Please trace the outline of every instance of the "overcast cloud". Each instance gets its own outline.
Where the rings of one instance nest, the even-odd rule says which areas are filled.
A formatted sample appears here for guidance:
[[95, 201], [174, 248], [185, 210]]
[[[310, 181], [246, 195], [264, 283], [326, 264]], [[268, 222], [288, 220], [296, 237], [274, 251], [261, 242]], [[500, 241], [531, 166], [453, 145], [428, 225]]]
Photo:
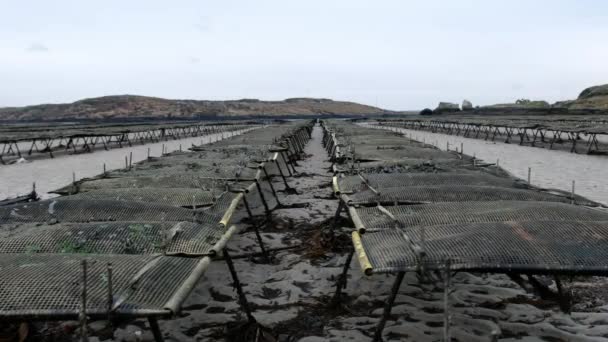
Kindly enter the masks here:
[[601, 0], [557, 0], [359, 1], [355, 0], [333, 1], [310, 0], [302, 1], [156, 1], [26, 1], [0, 0], [0, 106], [17, 106], [41, 103], [71, 102], [82, 98], [116, 94], [134, 94], [172, 98], [215, 99], [256, 98], [273, 100], [299, 96], [322, 97], [356, 101], [392, 109], [416, 109], [435, 106], [439, 100], [459, 102], [466, 98], [479, 105], [512, 101], [521, 97], [554, 101], [573, 98], [586, 86], [608, 83], [608, 2]]

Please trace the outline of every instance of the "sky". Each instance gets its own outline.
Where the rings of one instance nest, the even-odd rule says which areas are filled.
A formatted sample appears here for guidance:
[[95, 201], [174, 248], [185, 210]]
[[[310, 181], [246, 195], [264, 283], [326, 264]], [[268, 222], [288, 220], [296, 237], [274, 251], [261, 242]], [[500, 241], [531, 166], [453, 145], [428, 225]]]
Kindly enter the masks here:
[[69, 102], [103, 95], [132, 94], [179, 99], [204, 99], [217, 100], [247, 98], [278, 100], [291, 97], [321, 97], [359, 102], [395, 110], [434, 108], [440, 100], [460, 103], [465, 98], [477, 105], [512, 102], [519, 98], [542, 99], [552, 102], [574, 98], [587, 86], [608, 83], [608, 0], [433, 0], [419, 1], [301, 0], [134, 1], [0, 0], [0, 107]]

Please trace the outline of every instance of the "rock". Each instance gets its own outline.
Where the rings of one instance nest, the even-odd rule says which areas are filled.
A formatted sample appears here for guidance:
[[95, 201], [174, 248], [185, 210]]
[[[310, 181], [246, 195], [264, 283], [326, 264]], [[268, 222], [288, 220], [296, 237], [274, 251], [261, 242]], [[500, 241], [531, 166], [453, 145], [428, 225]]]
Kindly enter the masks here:
[[595, 86], [594, 86], [584, 89], [580, 94], [578, 98], [579, 100], [582, 99], [587, 99], [592, 97], [601, 96], [608, 96], [608, 84], [603, 85]]
[[444, 113], [448, 113], [459, 112], [460, 108], [458, 104], [446, 102], [440, 102], [438, 106], [434, 111], [434, 112], [439, 114]]
[[465, 99], [462, 103], [461, 108], [463, 111], [467, 110], [471, 110], [473, 109], [473, 105], [470, 101]]
[[424, 109], [420, 112], [420, 115], [432, 115], [433, 113], [432, 109], [426, 108]]

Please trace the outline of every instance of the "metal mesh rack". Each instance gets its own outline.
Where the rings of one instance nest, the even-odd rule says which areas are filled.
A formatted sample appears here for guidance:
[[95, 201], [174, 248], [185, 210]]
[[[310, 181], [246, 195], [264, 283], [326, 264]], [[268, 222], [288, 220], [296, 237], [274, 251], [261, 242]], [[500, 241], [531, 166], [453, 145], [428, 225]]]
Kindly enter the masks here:
[[[88, 260], [87, 276], [90, 280], [87, 285], [87, 304], [86, 311], [89, 316], [106, 315], [112, 311], [118, 314], [147, 315], [165, 315], [171, 312], [164, 308], [179, 285], [186, 279], [198, 262], [198, 259], [166, 257], [159, 255], [68, 254], [17, 254], [5, 253], [0, 260], [0, 267], [3, 271], [0, 280], [0, 315], [7, 318], [25, 316], [50, 316], [56, 319], [63, 316], [76, 317], [80, 311], [81, 301], [81, 260]], [[112, 264], [112, 279], [113, 307], [109, 308], [108, 295], [107, 264]]]
[[85, 192], [75, 195], [70, 196], [71, 198], [89, 200], [102, 200], [133, 201], [150, 203], [154, 202], [168, 205], [184, 207], [191, 207], [195, 208], [213, 205], [219, 197], [226, 196], [230, 196], [234, 198], [235, 194], [214, 190], [202, 190], [194, 188], [174, 188], [154, 189], [150, 188], [136, 189], [119, 189], [97, 190]]
[[557, 221], [608, 221], [608, 212], [602, 211], [581, 206], [562, 203], [527, 201], [479, 201], [475, 202], [455, 202], [414, 205], [387, 206], [383, 208], [394, 217], [390, 217], [378, 207], [362, 207], [354, 209], [363, 225], [357, 229], [381, 229], [394, 228], [396, 223], [407, 232], [411, 228], [447, 224], [512, 221], [544, 221], [548, 220]]
[[182, 255], [201, 256], [210, 254], [214, 246], [226, 232], [225, 228], [216, 224], [185, 222], [142, 222], [57, 223], [50, 225], [38, 222], [19, 223], [0, 226], [0, 253], [65, 253], [88, 254], [149, 254], [160, 253], [168, 255]]
[[[0, 270], [0, 317], [15, 319], [30, 317], [49, 319], [76, 318], [81, 310], [83, 275], [90, 280], [86, 284], [86, 315], [90, 317], [106, 317], [110, 315], [145, 316], [169, 315], [177, 311], [210, 262], [237, 230], [230, 222], [237, 207], [245, 200], [250, 211], [261, 207], [268, 211], [279, 202], [268, 176], [279, 174], [284, 177], [291, 174], [293, 153], [300, 153], [308, 134], [308, 123], [294, 122], [288, 124], [271, 126], [208, 145], [193, 148], [193, 152], [177, 152], [130, 165], [123, 170], [111, 171], [97, 177], [80, 180], [55, 192], [64, 196], [42, 201], [22, 203], [12, 202], [0, 207]], [[112, 271], [111, 287], [108, 281], [110, 263]]]
[[[365, 190], [349, 195], [344, 195], [348, 204], [360, 204], [380, 202], [383, 203], [424, 203], [447, 202], [480, 201], [505, 201], [509, 200], [524, 201], [544, 201], [569, 203], [573, 200], [568, 197], [541, 191], [490, 186], [473, 186], [444, 185], [440, 186], [423, 186], [401, 187], [382, 188], [373, 190]], [[594, 206], [594, 202], [577, 199], [577, 203]]]
[[[511, 179], [499, 177], [485, 173], [479, 172], [455, 173], [410, 173], [388, 174], [361, 174], [354, 176], [348, 176], [337, 179], [340, 193], [350, 193], [368, 189], [368, 185], [376, 189], [381, 189], [395, 187], [410, 187], [451, 185], [460, 186], [468, 186], [472, 185], [479, 186], [488, 186], [511, 187], [519, 185]], [[523, 185], [519, 184], [520, 188]]]
[[[608, 243], [604, 237], [608, 235], [608, 221], [507, 221], [508, 222], [473, 223], [433, 226], [425, 226], [424, 254], [423, 258], [412, 250], [411, 244], [401, 231], [393, 229], [372, 232], [361, 235], [354, 233], [361, 243], [358, 247], [366, 273], [381, 273], [403, 271], [419, 271], [422, 266], [428, 270], [444, 268], [446, 260], [451, 260], [451, 270], [507, 272], [602, 274], [608, 274], [608, 266], [605, 261], [608, 256]], [[408, 237], [420, 245], [421, 241], [420, 237], [410, 233]]]

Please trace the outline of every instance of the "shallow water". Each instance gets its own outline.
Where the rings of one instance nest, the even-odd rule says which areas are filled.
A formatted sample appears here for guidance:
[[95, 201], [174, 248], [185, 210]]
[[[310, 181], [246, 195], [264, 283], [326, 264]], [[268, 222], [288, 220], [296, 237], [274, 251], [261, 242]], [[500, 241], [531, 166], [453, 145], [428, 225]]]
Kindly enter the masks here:
[[[47, 198], [56, 196], [48, 193], [72, 182], [74, 172], [76, 180], [102, 174], [104, 162], [108, 171], [125, 167], [125, 159], [132, 152], [132, 163], [147, 159], [149, 148], [151, 156], [160, 156], [164, 144], [166, 152], [179, 150], [180, 146], [185, 150], [193, 145], [205, 144], [222, 138], [222, 132], [210, 135], [141, 145], [136, 145], [132, 147], [116, 148], [108, 150], [98, 150], [92, 153], [87, 153], [72, 155], [62, 155], [52, 159], [37, 159], [28, 163], [5, 165], [0, 165], [0, 200], [25, 194], [31, 191], [33, 183], [36, 182], [36, 189], [41, 198]], [[224, 133], [224, 137], [229, 137], [233, 133]]]
[[496, 163], [498, 159], [500, 166], [514, 175], [525, 180], [528, 176], [528, 168], [531, 167], [531, 183], [538, 186], [571, 191], [573, 181], [575, 181], [575, 192], [592, 200], [608, 205], [608, 179], [605, 175], [608, 171], [608, 156], [591, 155], [570, 153], [566, 151], [553, 150], [523, 146], [501, 142], [494, 142], [451, 135], [398, 128], [397, 131], [405, 134], [413, 139], [431, 144], [445, 151], [449, 142], [449, 150], [460, 150], [462, 142], [465, 155], [470, 155], [489, 163]]

